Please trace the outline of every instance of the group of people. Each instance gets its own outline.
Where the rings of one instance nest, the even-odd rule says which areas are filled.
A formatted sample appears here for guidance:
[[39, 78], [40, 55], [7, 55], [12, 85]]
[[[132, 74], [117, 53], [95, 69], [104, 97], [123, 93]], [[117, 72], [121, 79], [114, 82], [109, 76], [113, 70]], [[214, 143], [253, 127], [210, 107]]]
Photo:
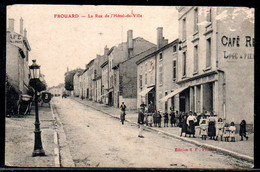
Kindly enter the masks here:
[[[138, 114], [138, 123], [140, 128], [138, 137], [144, 138], [142, 134], [143, 129], [143, 125], [158, 127], [161, 127], [162, 117], [164, 123], [164, 127], [168, 127], [170, 121], [171, 127], [175, 126], [181, 128], [181, 132], [180, 137], [184, 134], [185, 138], [188, 134], [190, 138], [191, 136], [195, 138], [195, 126], [199, 126], [200, 130], [199, 129], [199, 134], [202, 140], [206, 140], [207, 136], [210, 139], [218, 141], [218, 139], [223, 140], [227, 142], [232, 141], [230, 142], [235, 142], [235, 137], [236, 127], [234, 123], [235, 122], [227, 123], [222, 118], [218, 118], [214, 113], [208, 113], [206, 112], [198, 115], [194, 112], [190, 111], [189, 113], [180, 112], [176, 111], [172, 108], [170, 108], [171, 111], [169, 115], [166, 111], [162, 115], [160, 111], [156, 111], [152, 103], [149, 104], [148, 109], [146, 109], [146, 105], [143, 103], [140, 105], [141, 109]], [[248, 140], [246, 128], [246, 120], [241, 120], [239, 134], [241, 137], [241, 142], [244, 138]], [[125, 117], [125, 112], [126, 106], [122, 102], [121, 109]]]
[[[181, 133], [180, 137], [184, 133], [186, 138], [187, 133], [190, 137], [192, 134], [194, 138], [195, 136], [195, 126], [199, 126], [200, 129], [199, 134], [201, 136], [202, 140], [206, 140], [207, 136], [210, 139], [218, 141], [219, 137], [221, 141], [223, 141], [223, 137], [225, 142], [235, 142], [235, 137], [236, 127], [233, 121], [230, 124], [225, 122], [222, 118], [218, 118], [217, 115], [213, 114], [214, 113], [207, 114], [206, 112], [198, 116], [197, 115], [197, 114], [190, 111], [189, 114], [183, 112], [180, 116], [181, 120], [180, 121]], [[246, 121], [242, 120], [240, 124], [240, 129], [239, 133], [241, 137], [241, 142], [245, 137], [247, 141], [248, 139], [246, 128]]]

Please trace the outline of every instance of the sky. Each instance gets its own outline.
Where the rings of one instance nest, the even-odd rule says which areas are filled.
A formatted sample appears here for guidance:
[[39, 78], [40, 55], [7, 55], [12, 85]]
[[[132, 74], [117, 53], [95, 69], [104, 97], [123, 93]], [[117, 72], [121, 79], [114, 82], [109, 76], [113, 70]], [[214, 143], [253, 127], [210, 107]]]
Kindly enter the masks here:
[[[32, 59], [36, 59], [41, 68], [41, 73], [44, 74], [48, 87], [52, 87], [64, 82], [64, 75], [67, 70], [67, 66], [71, 70], [78, 68], [85, 69], [85, 65], [99, 54], [103, 55], [105, 45], [109, 48], [127, 40], [127, 30], [133, 29], [133, 38], [141, 37], [151, 42], [156, 44], [156, 31], [157, 27], [163, 27], [163, 36], [171, 42], [177, 38], [178, 32], [178, 13], [175, 6], [112, 6], [74, 5], [13, 5], [7, 7], [7, 27], [9, 17], [15, 19], [14, 31], [19, 33], [20, 29], [20, 18], [23, 17], [23, 26], [27, 31], [27, 38], [31, 47], [29, 54], [30, 65]], [[113, 17], [113, 14], [139, 14], [138, 17], [125, 18]], [[57, 18], [62, 14], [71, 14], [78, 15], [78, 18]], [[95, 17], [96, 14], [102, 16], [102, 18]], [[105, 16], [106, 14], [110, 16], [107, 19]], [[89, 18], [92, 14], [94, 18]]]

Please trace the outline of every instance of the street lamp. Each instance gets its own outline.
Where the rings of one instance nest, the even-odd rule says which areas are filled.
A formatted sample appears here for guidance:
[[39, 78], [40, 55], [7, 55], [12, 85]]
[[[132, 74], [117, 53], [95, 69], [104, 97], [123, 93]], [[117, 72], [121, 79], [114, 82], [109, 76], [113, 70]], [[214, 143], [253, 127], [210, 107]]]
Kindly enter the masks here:
[[34, 130], [35, 135], [34, 150], [32, 154], [32, 156], [44, 156], [45, 154], [45, 153], [42, 146], [41, 137], [40, 124], [38, 110], [38, 97], [37, 92], [39, 88], [40, 82], [40, 66], [36, 64], [36, 60], [32, 60], [33, 63], [30, 67], [29, 65], [30, 73], [30, 85], [34, 88], [35, 92], [35, 100], [34, 98], [35, 104], [35, 132]]

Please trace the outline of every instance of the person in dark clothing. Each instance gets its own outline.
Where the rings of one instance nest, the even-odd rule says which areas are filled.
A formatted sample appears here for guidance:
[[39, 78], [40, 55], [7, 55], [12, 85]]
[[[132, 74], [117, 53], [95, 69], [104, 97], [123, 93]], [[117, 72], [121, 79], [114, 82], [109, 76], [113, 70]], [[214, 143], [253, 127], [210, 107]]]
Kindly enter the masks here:
[[154, 111], [154, 106], [152, 100], [148, 106], [148, 113], [153, 113]]
[[246, 136], [246, 131], [247, 133], [246, 128], [246, 121], [244, 120], [242, 120], [240, 124], [240, 130], [239, 134], [241, 137], [241, 141], [243, 141], [243, 137], [247, 138], [245, 139], [248, 140], [248, 136]]
[[174, 127], [176, 123], [175, 116], [175, 111], [174, 113], [173, 108], [169, 108], [171, 109], [170, 116], [170, 123], [172, 128], [174, 124]]
[[142, 104], [141, 103], [140, 107], [143, 112], [145, 111], [146, 103], [145, 105], [143, 101]]
[[[179, 122], [178, 126], [181, 127], [182, 127], [182, 121], [184, 113], [180, 112], [178, 120], [179, 120]], [[177, 117], [177, 112], [176, 115]]]
[[162, 117], [159, 110], [157, 114], [157, 119], [158, 127], [161, 127], [161, 119]]
[[186, 137], [187, 125], [186, 121], [187, 123], [187, 116], [186, 115], [182, 115], [181, 122], [180, 120], [181, 130], [181, 135], [179, 136], [182, 136], [182, 133], [185, 133], [185, 137]]
[[167, 126], [168, 128], [168, 123], [169, 119], [168, 114], [166, 111], [163, 116], [164, 116], [164, 127]]
[[120, 107], [121, 109], [120, 119], [122, 123], [122, 125], [124, 125], [125, 115], [126, 115], [125, 111], [126, 109], [126, 105], [124, 103], [123, 101]]
[[210, 139], [217, 139], [215, 138], [216, 136], [216, 126], [215, 125], [217, 121], [217, 118], [213, 116], [215, 115], [212, 113], [211, 113], [209, 118], [208, 119], [209, 123], [208, 121], [208, 135]]
[[138, 137], [143, 138], [144, 138], [142, 134], [143, 130], [144, 120], [144, 112], [142, 111], [141, 110], [138, 114], [138, 119], [139, 129], [139, 133]]
[[153, 114], [153, 119], [154, 127], [157, 127], [157, 114], [156, 110]]
[[125, 112], [126, 108], [126, 106], [123, 101], [120, 107], [121, 111], [124, 112]]
[[194, 138], [195, 136], [195, 122], [197, 122], [197, 120], [193, 113], [191, 111], [187, 119], [187, 130], [186, 134], [189, 134], [189, 138], [192, 134]]

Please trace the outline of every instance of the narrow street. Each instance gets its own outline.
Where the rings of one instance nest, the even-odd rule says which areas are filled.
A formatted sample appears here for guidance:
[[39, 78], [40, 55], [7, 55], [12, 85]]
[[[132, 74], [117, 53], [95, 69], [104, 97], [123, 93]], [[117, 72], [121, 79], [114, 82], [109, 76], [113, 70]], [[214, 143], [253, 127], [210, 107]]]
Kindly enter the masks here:
[[[252, 168], [252, 164], [245, 161], [240, 160], [218, 153], [213, 150], [206, 150], [189, 143], [184, 142], [164, 135], [160, 133], [149, 131], [143, 131], [144, 138], [138, 138], [138, 126], [129, 123], [121, 124], [119, 120], [102, 113], [75, 101], [69, 98], [63, 99], [60, 97], [54, 97], [52, 102], [58, 113], [60, 121], [63, 125], [70, 151], [75, 167], [124, 167], [173, 168], [194, 168], [198, 167], [203, 168]], [[178, 148], [183, 150], [187, 148], [187, 151], [176, 151]]]

